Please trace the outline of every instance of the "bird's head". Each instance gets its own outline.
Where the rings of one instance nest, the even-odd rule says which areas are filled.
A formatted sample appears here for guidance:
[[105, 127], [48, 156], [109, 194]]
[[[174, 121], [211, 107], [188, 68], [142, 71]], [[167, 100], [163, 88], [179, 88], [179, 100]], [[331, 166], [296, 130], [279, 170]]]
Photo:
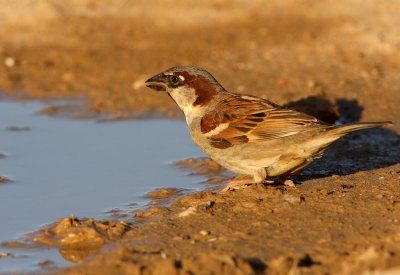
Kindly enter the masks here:
[[152, 77], [145, 82], [147, 87], [159, 91], [164, 91], [168, 93], [185, 113], [190, 110], [196, 107], [205, 107], [220, 93], [225, 91], [224, 89], [211, 74], [201, 68], [186, 66], [174, 67], [167, 70]]

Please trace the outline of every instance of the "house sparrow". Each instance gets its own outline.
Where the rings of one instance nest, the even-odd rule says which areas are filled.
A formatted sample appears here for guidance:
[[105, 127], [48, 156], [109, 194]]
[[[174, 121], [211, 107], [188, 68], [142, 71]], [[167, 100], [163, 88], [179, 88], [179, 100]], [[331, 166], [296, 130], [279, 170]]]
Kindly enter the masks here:
[[186, 66], [171, 68], [146, 80], [147, 87], [159, 91], [165, 91], [176, 103], [184, 113], [190, 134], [195, 144], [211, 158], [222, 166], [240, 175], [229, 183], [224, 190], [233, 189], [243, 184], [264, 182], [268, 177], [277, 176], [284, 178], [297, 173], [314, 160], [322, 155], [327, 148], [340, 138], [354, 131], [391, 125], [391, 121], [357, 123], [340, 126], [331, 125], [321, 121], [312, 116], [287, 108], [280, 106], [265, 99], [257, 97], [232, 93], [225, 90], [211, 74], [201, 68]]

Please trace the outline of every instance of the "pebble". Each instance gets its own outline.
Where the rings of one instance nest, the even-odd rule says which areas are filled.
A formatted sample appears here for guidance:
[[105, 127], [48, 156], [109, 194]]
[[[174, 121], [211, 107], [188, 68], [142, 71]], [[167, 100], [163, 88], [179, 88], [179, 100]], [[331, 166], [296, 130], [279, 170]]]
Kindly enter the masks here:
[[180, 236], [174, 236], [173, 239], [175, 241], [180, 241], [184, 239]]
[[289, 180], [285, 180], [284, 183], [285, 186], [294, 187], [295, 187], [295, 183], [291, 180], [287, 179]]
[[317, 82], [313, 80], [309, 80], [308, 82], [307, 80], [307, 85], [309, 88], [313, 88], [317, 86]]
[[9, 183], [10, 181], [10, 179], [4, 176], [0, 176], [0, 183]]
[[15, 256], [13, 254], [6, 252], [1, 252], [0, 250], [0, 259], [3, 258], [12, 258]]
[[4, 60], [4, 64], [5, 66], [10, 68], [14, 66], [15, 66], [15, 59], [11, 57], [6, 57]]
[[10, 253], [6, 252], [0, 252], [0, 258], [9, 258], [14, 257], [14, 255]]
[[199, 234], [205, 236], [210, 234], [210, 232], [206, 230], [202, 230], [198, 233], [201, 233]]

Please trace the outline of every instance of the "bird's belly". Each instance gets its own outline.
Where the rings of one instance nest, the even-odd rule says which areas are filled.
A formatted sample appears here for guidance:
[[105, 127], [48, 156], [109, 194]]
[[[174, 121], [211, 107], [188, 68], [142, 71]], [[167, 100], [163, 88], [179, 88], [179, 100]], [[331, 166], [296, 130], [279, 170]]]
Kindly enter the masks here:
[[269, 153], [267, 147], [263, 147], [258, 150], [253, 150], [253, 147], [251, 147], [240, 145], [236, 145], [229, 148], [223, 149], [219, 149], [212, 146], [207, 142], [202, 141], [198, 142], [199, 141], [194, 140], [198, 147], [204, 152], [212, 159], [218, 163], [222, 166], [230, 170], [239, 174], [253, 176], [258, 169], [267, 167], [272, 166], [279, 159], [279, 155]]
[[225, 149], [222, 153], [206, 152], [209, 157], [227, 169], [242, 175], [254, 175], [255, 171], [261, 168], [265, 167], [265, 162], [261, 162], [257, 164], [243, 157], [240, 152], [236, 152], [236, 150]]
[[263, 169], [274, 165], [276, 159], [272, 158], [263, 158], [258, 161], [245, 159], [246, 158], [237, 158], [233, 155], [231, 159], [228, 154], [223, 157], [215, 157], [209, 156], [221, 165], [230, 170], [235, 172], [239, 174], [246, 175], [254, 176], [260, 169]]

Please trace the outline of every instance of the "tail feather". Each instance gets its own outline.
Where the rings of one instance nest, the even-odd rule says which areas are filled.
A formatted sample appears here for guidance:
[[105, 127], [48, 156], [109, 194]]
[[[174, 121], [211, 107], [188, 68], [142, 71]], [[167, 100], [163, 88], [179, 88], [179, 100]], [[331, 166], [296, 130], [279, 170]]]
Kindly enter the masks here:
[[323, 134], [314, 139], [310, 140], [310, 145], [311, 150], [316, 157], [321, 155], [330, 145], [342, 137], [352, 132], [365, 129], [374, 128], [381, 128], [381, 127], [393, 125], [392, 121], [385, 121], [381, 122], [367, 122], [348, 124], [341, 126], [333, 126], [327, 131]]
[[388, 121], [384, 121], [380, 122], [366, 122], [358, 123], [348, 124], [341, 126], [335, 128], [330, 131], [329, 130], [329, 134], [334, 136], [341, 137], [355, 131], [372, 128], [381, 128], [387, 126], [392, 126], [394, 122]]

